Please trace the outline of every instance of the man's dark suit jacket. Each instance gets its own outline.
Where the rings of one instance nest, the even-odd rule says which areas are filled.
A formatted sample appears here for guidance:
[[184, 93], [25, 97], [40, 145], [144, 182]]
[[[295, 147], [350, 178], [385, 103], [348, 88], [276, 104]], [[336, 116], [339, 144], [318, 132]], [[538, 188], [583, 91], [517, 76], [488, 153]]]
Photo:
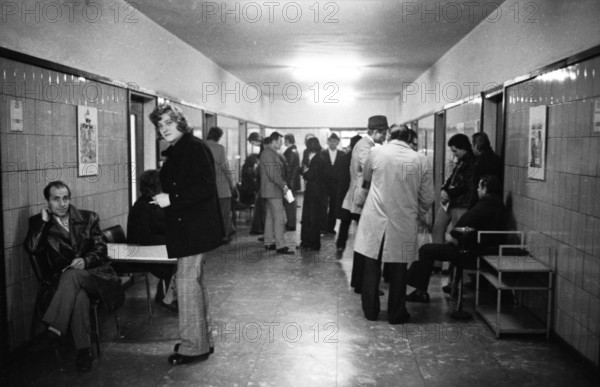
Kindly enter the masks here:
[[340, 169], [342, 168], [340, 162], [341, 164], [340, 156], [342, 156], [343, 152], [339, 150], [337, 150], [336, 158], [333, 164], [332, 164], [328, 148], [321, 151], [321, 156], [325, 162], [324, 169], [324, 180], [327, 185], [337, 185], [339, 178]]
[[[479, 199], [476, 205], [463, 214], [456, 224], [455, 229], [461, 227], [469, 227], [479, 231], [503, 231], [507, 229], [507, 210], [502, 201], [500, 196], [488, 194]], [[472, 249], [473, 254], [496, 254], [498, 245], [504, 243], [504, 236], [489, 236], [486, 240], [482, 240], [482, 246], [478, 246], [476, 242], [476, 233], [473, 233], [466, 242]], [[456, 238], [461, 237], [453, 230], [450, 234]]]
[[57, 285], [64, 268], [69, 265], [77, 257], [83, 258], [85, 262], [85, 269], [95, 277], [99, 292], [104, 303], [113, 311], [124, 303], [124, 294], [121, 287], [121, 282], [108, 262], [107, 249], [99, 223], [99, 216], [94, 212], [83, 210], [77, 210], [72, 204], [69, 209], [69, 232], [59, 224], [53, 216], [49, 222], [43, 222], [41, 214], [34, 215], [29, 220], [29, 227], [28, 234], [24, 243], [24, 248], [28, 253], [37, 255], [45, 258], [47, 273], [40, 273], [49, 277], [42, 279]]
[[300, 172], [300, 158], [297, 149], [296, 145], [292, 145], [284, 151], [283, 155], [286, 161], [286, 180], [288, 187], [293, 192], [299, 191], [301, 189]]

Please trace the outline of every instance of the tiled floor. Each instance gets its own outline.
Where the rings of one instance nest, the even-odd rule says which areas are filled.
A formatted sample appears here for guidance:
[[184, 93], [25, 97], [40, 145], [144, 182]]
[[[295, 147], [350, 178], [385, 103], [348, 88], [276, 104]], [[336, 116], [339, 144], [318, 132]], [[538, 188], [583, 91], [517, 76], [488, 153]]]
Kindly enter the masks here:
[[[148, 315], [143, 277], [138, 277], [134, 286], [128, 290], [126, 305], [120, 310], [122, 337], [117, 337], [114, 321], [106, 312], [102, 319], [103, 337], [101, 358], [94, 360], [92, 373], [80, 374], [75, 370], [73, 345], [66, 341], [58, 352], [65, 362], [59, 363], [56, 355], [42, 344], [34, 342], [13, 357], [14, 363], [1, 385], [55, 386], [310, 386], [597, 386], [597, 376], [558, 345], [536, 336], [496, 340], [487, 326], [477, 319], [465, 322], [455, 322], [448, 316], [454, 305], [441, 291], [442, 278], [438, 275], [433, 278], [430, 289], [431, 305], [409, 304], [412, 320], [410, 324], [391, 326], [385, 320], [385, 310], [376, 323], [364, 320], [359, 297], [348, 287], [353, 250], [347, 249], [341, 260], [336, 259], [333, 237], [324, 238], [322, 251], [285, 257], [266, 252], [255, 236], [249, 236], [247, 226], [241, 226], [235, 242], [208, 257], [206, 281], [210, 296], [216, 352], [206, 362], [172, 368], [166, 360], [177, 340], [177, 315], [157, 306], [151, 319]], [[299, 231], [285, 234], [290, 242], [299, 236]], [[473, 301], [471, 296], [467, 301], [467, 311], [472, 309]], [[385, 295], [381, 305], [385, 309]]]

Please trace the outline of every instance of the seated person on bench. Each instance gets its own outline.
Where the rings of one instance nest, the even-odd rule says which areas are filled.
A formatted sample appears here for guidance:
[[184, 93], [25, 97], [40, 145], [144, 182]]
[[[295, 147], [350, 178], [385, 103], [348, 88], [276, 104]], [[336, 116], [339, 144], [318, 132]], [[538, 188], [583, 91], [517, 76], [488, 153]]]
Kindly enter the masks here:
[[[506, 230], [507, 211], [502, 201], [499, 181], [496, 176], [486, 175], [480, 179], [477, 191], [479, 200], [475, 206], [467, 211], [457, 222], [456, 227], [469, 227], [479, 231]], [[453, 243], [436, 244], [432, 243], [423, 245], [419, 250], [419, 260], [412, 263], [409, 273], [408, 284], [417, 289], [407, 296], [407, 301], [412, 302], [428, 303], [430, 299], [427, 289], [435, 260], [456, 262], [460, 256], [459, 247]], [[476, 256], [480, 253], [495, 248], [501, 243], [500, 238], [489, 238], [485, 246], [478, 246], [475, 241], [477, 233], [473, 233], [467, 242], [467, 246], [473, 246], [470, 250], [472, 256]], [[451, 233], [454, 238], [458, 237], [454, 229]]]

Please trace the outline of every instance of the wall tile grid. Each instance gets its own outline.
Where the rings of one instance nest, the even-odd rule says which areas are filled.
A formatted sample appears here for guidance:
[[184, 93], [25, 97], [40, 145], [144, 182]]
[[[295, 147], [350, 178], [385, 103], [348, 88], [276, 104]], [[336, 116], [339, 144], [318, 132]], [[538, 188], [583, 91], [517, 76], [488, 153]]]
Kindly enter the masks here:
[[[111, 85], [102, 84], [6, 59], [0, 57], [0, 77], [2, 84], [0, 91], [0, 141], [4, 235], [10, 350], [24, 343], [29, 339], [37, 285], [29, 264], [29, 259], [22, 246], [27, 230], [28, 217], [38, 213], [45, 202], [42, 192], [44, 185], [53, 180], [63, 180], [70, 186], [73, 193], [73, 203], [76, 207], [99, 212], [102, 228], [118, 224], [126, 224], [129, 205], [128, 194], [129, 167], [127, 163], [127, 95], [125, 90]], [[77, 108], [79, 104], [97, 108], [100, 171], [97, 176], [77, 177], [77, 147], [76, 124]], [[23, 132], [10, 132], [10, 100], [23, 101]]]
[[[526, 231], [529, 244], [539, 258], [555, 270], [555, 284], [553, 304], [553, 330], [563, 339], [595, 364], [599, 365], [600, 331], [600, 282], [600, 203], [597, 199], [597, 193], [600, 189], [600, 134], [593, 134], [593, 113], [594, 101], [600, 98], [600, 58], [595, 58], [507, 88], [505, 196], [512, 207], [517, 229]], [[548, 104], [546, 170], [546, 181], [530, 180], [527, 175], [529, 107]], [[529, 305], [538, 315], [542, 314], [545, 298], [534, 296], [528, 298]]]

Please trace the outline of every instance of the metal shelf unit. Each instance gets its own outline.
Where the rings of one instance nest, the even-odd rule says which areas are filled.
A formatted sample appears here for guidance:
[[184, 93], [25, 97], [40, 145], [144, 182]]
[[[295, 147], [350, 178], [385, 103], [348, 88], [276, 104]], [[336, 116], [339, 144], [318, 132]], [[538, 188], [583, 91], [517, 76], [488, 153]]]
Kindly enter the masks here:
[[[501, 333], [545, 333], [549, 338], [551, 317], [552, 275], [552, 270], [532, 256], [510, 256], [500, 255], [498, 256], [483, 256], [478, 258], [477, 266], [476, 299], [476, 310], [491, 328], [499, 339]], [[522, 293], [527, 291], [542, 291], [547, 292], [546, 322], [542, 321], [531, 313], [528, 309], [523, 306], [521, 300]], [[479, 305], [479, 298], [480, 282], [483, 278], [497, 290], [496, 305]], [[519, 301], [517, 305], [502, 305], [502, 291], [512, 291], [517, 293]]]

